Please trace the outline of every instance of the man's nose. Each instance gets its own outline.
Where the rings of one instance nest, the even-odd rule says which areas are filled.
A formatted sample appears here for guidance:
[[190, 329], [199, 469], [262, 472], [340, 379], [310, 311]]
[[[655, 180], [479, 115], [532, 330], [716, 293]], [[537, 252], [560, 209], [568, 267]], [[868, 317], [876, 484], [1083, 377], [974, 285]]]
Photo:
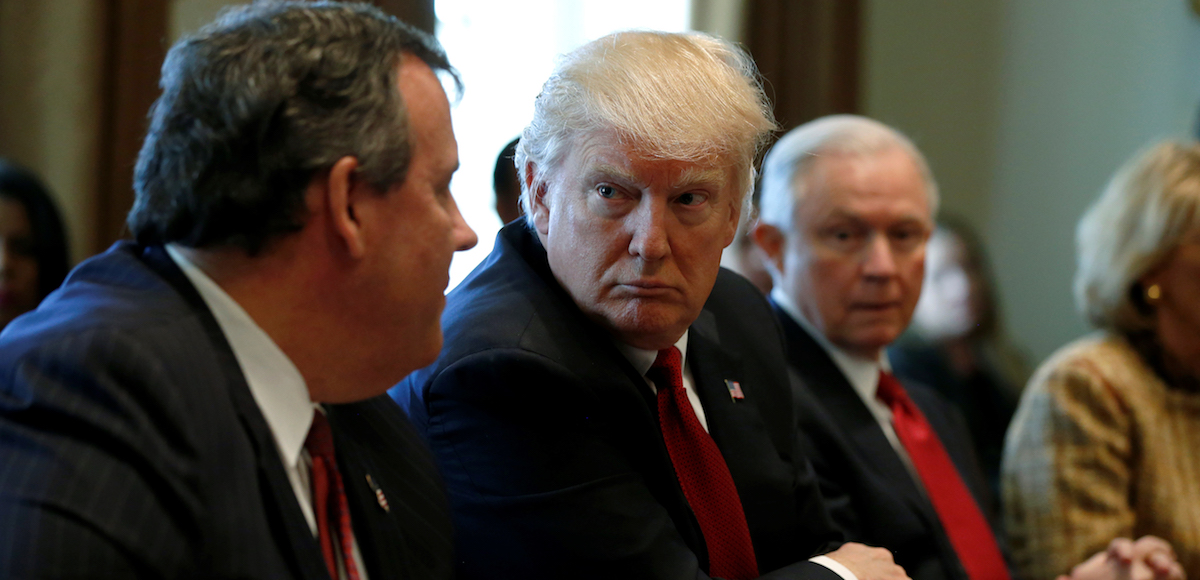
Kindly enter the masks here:
[[455, 244], [455, 251], [463, 251], [473, 248], [477, 243], [478, 239], [476, 234], [465, 221], [452, 196], [449, 204], [451, 204], [450, 210], [452, 213], [452, 238]]
[[629, 253], [647, 261], [659, 261], [671, 251], [667, 229], [669, 217], [666, 202], [650, 195], [644, 195], [641, 201], [635, 209], [627, 218], [627, 223], [632, 235], [629, 248]]
[[896, 274], [896, 262], [894, 252], [886, 233], [876, 232], [870, 236], [865, 252], [864, 274], [869, 277], [880, 278], [892, 277]]

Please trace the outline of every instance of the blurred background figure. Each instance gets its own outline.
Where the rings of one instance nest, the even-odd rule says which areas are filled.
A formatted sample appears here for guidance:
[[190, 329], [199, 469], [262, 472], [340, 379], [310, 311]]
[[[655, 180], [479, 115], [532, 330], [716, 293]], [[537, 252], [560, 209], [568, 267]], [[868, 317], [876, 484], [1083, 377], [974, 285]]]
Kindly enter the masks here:
[[769, 270], [767, 266], [765, 252], [751, 239], [751, 232], [756, 224], [758, 216], [758, 205], [761, 192], [757, 185], [752, 198], [752, 206], [746, 217], [742, 220], [734, 240], [722, 253], [721, 265], [745, 277], [765, 295], [769, 295], [773, 287], [773, 281]]
[[493, 176], [493, 188], [495, 195], [495, 210], [503, 224], [510, 223], [521, 216], [519, 200], [521, 189], [520, 181], [514, 163], [515, 149], [520, 137], [509, 142], [500, 153], [496, 161]]
[[942, 220], [927, 244], [924, 284], [910, 331], [888, 350], [894, 373], [902, 380], [933, 387], [960, 409], [967, 421], [977, 456], [995, 496], [999, 498], [999, 468], [1005, 433], [1017, 405], [1020, 391], [1028, 377], [1027, 365], [1003, 332], [993, 280], [981, 242], [968, 227], [954, 220]]
[[1053, 578], [1118, 536], [1156, 535], [1171, 543], [1189, 577], [1200, 575], [1200, 395], [1200, 143], [1164, 142], [1136, 156], [1117, 172], [1101, 196], [1084, 215], [1077, 230], [1078, 264], [1074, 288], [1078, 307], [1100, 332], [1067, 345], [1044, 363], [1031, 380], [1012, 424], [1004, 453], [1002, 475], [1007, 526], [1014, 563], [1025, 578]]
[[16, 317], [35, 308], [44, 297], [60, 285], [69, 269], [66, 234], [59, 213], [52, 199], [38, 178], [23, 168], [0, 158], [0, 329]]

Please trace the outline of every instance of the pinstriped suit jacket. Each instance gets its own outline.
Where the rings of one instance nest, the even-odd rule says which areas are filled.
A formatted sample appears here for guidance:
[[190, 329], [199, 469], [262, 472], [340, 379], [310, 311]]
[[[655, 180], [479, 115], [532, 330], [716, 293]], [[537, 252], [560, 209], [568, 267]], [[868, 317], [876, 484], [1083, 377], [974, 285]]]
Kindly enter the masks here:
[[[79, 267], [38, 310], [15, 321], [0, 336], [0, 578], [328, 578], [320, 551], [300, 510], [269, 431], [223, 334], [201, 299], [161, 247], [142, 248], [125, 241]], [[328, 409], [357, 537], [370, 578], [446, 578], [452, 574], [449, 515], [434, 462], [399, 408], [383, 396]], [[383, 510], [366, 479], [368, 474], [386, 496], [391, 511]]]

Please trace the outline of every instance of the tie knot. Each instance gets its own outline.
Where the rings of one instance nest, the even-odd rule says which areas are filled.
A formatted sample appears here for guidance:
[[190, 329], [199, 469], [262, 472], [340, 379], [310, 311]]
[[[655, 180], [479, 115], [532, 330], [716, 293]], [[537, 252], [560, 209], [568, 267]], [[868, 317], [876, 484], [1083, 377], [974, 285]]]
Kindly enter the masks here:
[[682, 387], [682, 358], [678, 347], [673, 346], [659, 351], [656, 359], [647, 374], [660, 386]]
[[309, 451], [310, 456], [331, 459], [334, 457], [334, 449], [331, 430], [327, 419], [324, 413], [314, 410], [313, 419], [305, 444], [305, 448]]
[[882, 402], [890, 407], [894, 407], [899, 403], [908, 399], [907, 393], [903, 389], [899, 381], [891, 374], [881, 370], [879, 374], [879, 378], [876, 396]]

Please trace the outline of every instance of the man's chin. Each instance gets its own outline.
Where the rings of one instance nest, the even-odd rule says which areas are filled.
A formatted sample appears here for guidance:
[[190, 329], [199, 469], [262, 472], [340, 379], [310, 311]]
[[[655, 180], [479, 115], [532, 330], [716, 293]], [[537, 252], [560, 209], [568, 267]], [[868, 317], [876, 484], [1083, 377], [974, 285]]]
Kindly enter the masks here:
[[660, 350], [672, 346], [684, 333], [697, 316], [690, 316], [677, 306], [670, 307], [662, 305], [640, 305], [640, 307], [625, 309], [613, 316], [606, 318], [606, 324], [613, 335], [619, 340], [631, 346], [648, 350]]

